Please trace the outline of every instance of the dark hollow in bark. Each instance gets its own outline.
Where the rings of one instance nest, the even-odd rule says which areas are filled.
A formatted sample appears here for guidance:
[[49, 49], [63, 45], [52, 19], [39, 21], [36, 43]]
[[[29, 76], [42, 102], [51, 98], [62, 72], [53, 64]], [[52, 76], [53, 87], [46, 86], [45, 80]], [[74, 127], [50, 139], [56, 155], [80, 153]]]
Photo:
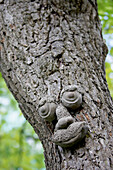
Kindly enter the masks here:
[[[47, 170], [86, 169], [107, 170], [113, 169], [113, 103], [108, 88], [105, 77], [104, 63], [107, 52], [107, 48], [103, 40], [100, 22], [98, 15], [96, 0], [23, 0], [3, 0], [0, 4], [0, 70], [10, 90], [16, 99], [25, 117], [32, 126], [42, 142], [44, 148], [45, 162]], [[54, 144], [52, 138], [57, 120], [50, 122], [43, 120], [38, 113], [39, 103], [40, 100], [47, 95], [51, 96], [57, 106], [61, 103], [61, 92], [65, 87], [71, 85], [77, 85], [78, 91], [82, 96], [82, 105], [75, 111], [71, 110], [70, 113], [75, 122], [85, 121], [89, 127], [89, 134], [80, 142], [72, 148], [63, 148]]]

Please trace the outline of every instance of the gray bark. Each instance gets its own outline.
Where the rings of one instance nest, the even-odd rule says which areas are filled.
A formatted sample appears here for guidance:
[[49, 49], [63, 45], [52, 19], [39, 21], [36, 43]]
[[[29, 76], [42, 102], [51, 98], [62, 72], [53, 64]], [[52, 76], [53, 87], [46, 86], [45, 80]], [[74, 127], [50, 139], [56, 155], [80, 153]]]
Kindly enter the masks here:
[[[97, 169], [108, 170], [113, 169], [113, 102], [110, 95], [105, 77], [104, 63], [107, 52], [107, 48], [103, 40], [100, 22], [98, 15], [96, 0], [17, 0], [2, 0], [0, 3], [0, 49], [1, 53], [0, 58], [0, 70], [10, 90], [13, 94], [19, 105], [25, 117], [32, 126], [39, 137], [43, 145], [45, 158], [46, 170], [86, 169]], [[76, 122], [85, 121], [89, 127], [88, 136], [72, 148], [63, 148], [52, 143], [52, 137], [57, 120], [55, 119], [52, 123], [46, 121], [41, 118], [38, 112], [39, 102], [45, 95], [53, 96], [56, 105], [60, 105], [60, 96], [62, 89], [69, 85], [78, 85], [78, 91], [82, 96], [82, 106], [75, 111], [71, 111], [70, 113]]]

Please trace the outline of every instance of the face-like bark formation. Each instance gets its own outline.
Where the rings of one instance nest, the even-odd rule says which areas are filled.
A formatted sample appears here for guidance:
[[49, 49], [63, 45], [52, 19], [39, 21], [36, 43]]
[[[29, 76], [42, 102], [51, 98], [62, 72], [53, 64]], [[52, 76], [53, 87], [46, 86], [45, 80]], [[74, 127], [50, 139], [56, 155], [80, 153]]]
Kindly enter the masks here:
[[[15, 96], [24, 115], [33, 127], [35, 131], [39, 136], [44, 148], [46, 166], [48, 170], [73, 169], [101, 169], [113, 169], [113, 157], [112, 153], [113, 143], [112, 135], [113, 130], [112, 127], [113, 119], [112, 115], [113, 105], [109, 92], [105, 77], [104, 63], [107, 52], [107, 48], [103, 41], [100, 23], [97, 11], [97, 6], [95, 0], [31, 0], [5, 0], [0, 2], [0, 49], [1, 53], [0, 60], [0, 68], [9, 88]], [[72, 149], [63, 149], [52, 142], [52, 138], [56, 130], [65, 125], [68, 119], [69, 123], [71, 118], [75, 122], [84, 122], [88, 124], [89, 128], [89, 135], [76, 146]], [[70, 118], [67, 117], [63, 122], [58, 118], [59, 125], [56, 119], [51, 123], [42, 119], [39, 114], [45, 113], [51, 102], [49, 113], [55, 113], [54, 110], [59, 108], [63, 102], [66, 107], [64, 100], [69, 94], [62, 95], [62, 90], [71, 85], [75, 85], [78, 87], [76, 92], [82, 96], [82, 105], [76, 109], [68, 109]], [[40, 101], [46, 96], [52, 99], [39, 111], [40, 105]]]

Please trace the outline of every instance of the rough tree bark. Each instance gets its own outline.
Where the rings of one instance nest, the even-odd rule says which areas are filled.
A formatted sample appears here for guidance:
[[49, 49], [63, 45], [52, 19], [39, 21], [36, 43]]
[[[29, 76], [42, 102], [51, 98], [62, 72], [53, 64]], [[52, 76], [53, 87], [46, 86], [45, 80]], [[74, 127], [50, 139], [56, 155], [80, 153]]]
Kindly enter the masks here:
[[[46, 170], [63, 170], [68, 169], [72, 170], [77, 169], [97, 169], [108, 170], [113, 169], [113, 103], [110, 95], [105, 77], [104, 63], [107, 52], [107, 48], [103, 40], [101, 26], [98, 14], [97, 4], [96, 0], [15, 0], [0, 0], [0, 49], [1, 53], [0, 58], [0, 70], [10, 90], [18, 102], [21, 109], [25, 117], [32, 126], [39, 137], [43, 145], [45, 158]], [[38, 112], [40, 100], [47, 95], [54, 97], [56, 106], [61, 105], [60, 96], [62, 89], [69, 85], [78, 85], [78, 91], [82, 96], [82, 105], [74, 111], [70, 111], [70, 113], [76, 122], [85, 121], [89, 127], [89, 132], [83, 140], [71, 148], [63, 148], [52, 143], [52, 137], [57, 120], [49, 123], [41, 118]]]

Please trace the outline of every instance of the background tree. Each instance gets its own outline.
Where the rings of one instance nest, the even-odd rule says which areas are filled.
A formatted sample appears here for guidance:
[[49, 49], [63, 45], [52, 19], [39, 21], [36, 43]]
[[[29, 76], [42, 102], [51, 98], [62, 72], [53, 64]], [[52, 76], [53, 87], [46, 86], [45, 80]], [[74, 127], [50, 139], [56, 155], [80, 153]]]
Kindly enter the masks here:
[[[87, 114], [86, 117], [88, 120]], [[83, 146], [82, 150], [84, 148]], [[105, 165], [106, 167], [108, 166], [106, 165]], [[80, 166], [79, 164], [78, 166]], [[89, 141], [89, 143], [90, 143], [90, 142]], [[68, 152], [69, 152], [69, 151], [68, 150]], [[81, 166], [82, 166], [82, 165], [81, 164]]]

